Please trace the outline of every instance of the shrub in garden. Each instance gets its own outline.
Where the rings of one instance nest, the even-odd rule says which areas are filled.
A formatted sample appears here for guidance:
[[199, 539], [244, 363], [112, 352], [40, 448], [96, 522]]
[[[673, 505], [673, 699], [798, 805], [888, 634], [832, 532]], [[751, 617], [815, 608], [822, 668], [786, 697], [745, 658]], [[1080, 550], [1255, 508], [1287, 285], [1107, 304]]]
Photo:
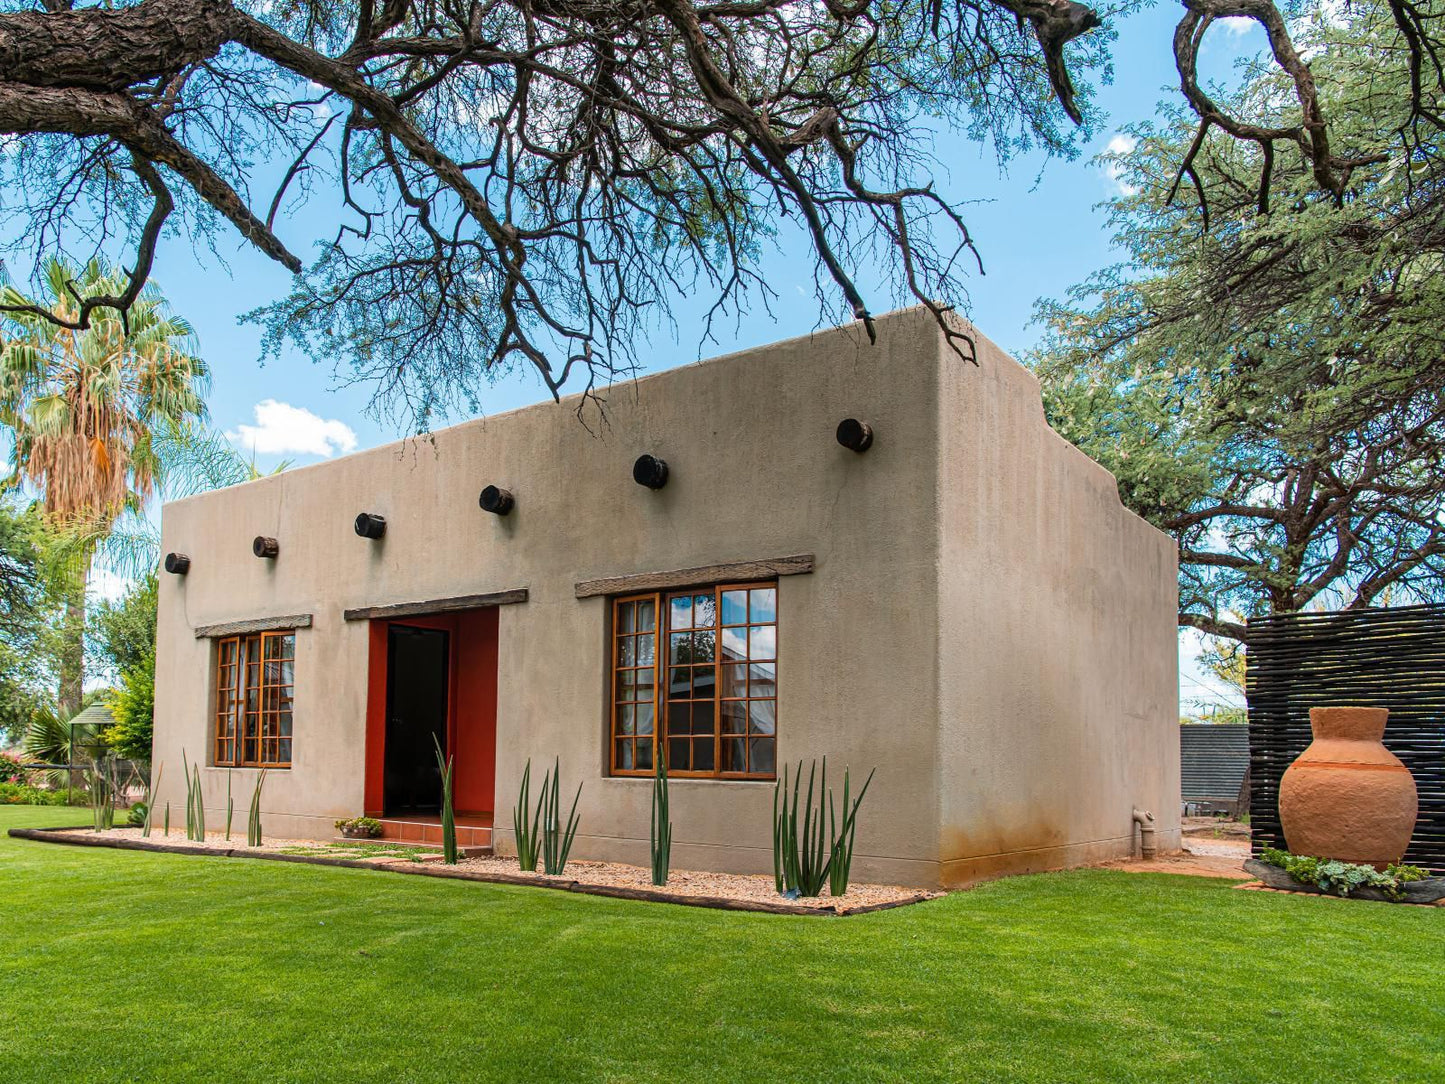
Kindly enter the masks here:
[[538, 857], [542, 860], [544, 874], [559, 875], [563, 872], [579, 821], [575, 811], [582, 787], [580, 782], [565, 826], [560, 817], [560, 773], [559, 758], [554, 758], [554, 768], [545, 774], [536, 810], [529, 822], [529, 800], [530, 758], [525, 766], [518, 803], [514, 810], [514, 830], [516, 835], [520, 868], [535, 873]]
[[[807, 791], [800, 810], [802, 762], [792, 776], [791, 797], [789, 793], [789, 769], [785, 764], [783, 777], [775, 784], [773, 819], [773, 844], [775, 887], [781, 895], [815, 897], [821, 895], [824, 884], [828, 884], [831, 895], [840, 896], [846, 892], [851, 865], [858, 810], [873, 776], [872, 771], [858, 795], [850, 802], [848, 771], [844, 770], [843, 821], [839, 824], [833, 805], [833, 797], [826, 784], [826, 760], [824, 756], [820, 779], [816, 760], [811, 764]], [[814, 807], [815, 780], [817, 784], [817, 803]]]
[[1365, 887], [1379, 889], [1388, 899], [1403, 900], [1405, 884], [1427, 878], [1426, 872], [1418, 867], [1391, 863], [1383, 873], [1371, 866], [1297, 855], [1267, 846], [1261, 849], [1260, 860], [1285, 871], [1298, 883], [1316, 886], [1329, 894], [1348, 897], [1354, 889]]

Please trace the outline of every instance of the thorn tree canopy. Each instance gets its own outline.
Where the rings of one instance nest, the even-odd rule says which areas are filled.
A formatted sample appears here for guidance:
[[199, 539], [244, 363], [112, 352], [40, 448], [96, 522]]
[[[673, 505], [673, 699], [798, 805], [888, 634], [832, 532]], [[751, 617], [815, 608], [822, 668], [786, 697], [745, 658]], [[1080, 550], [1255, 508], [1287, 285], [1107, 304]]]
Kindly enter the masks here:
[[[1319, 109], [1335, 117], [1329, 138], [1359, 159], [1382, 154], [1382, 162], [1352, 169], [1334, 159], [1327, 169], [1351, 177], [1336, 200], [1312, 152], [1271, 157], [1268, 142], [1235, 139], [1182, 107], [1133, 130], [1136, 145], [1113, 159], [1125, 192], [1111, 203], [1111, 219], [1126, 260], [1087, 279], [1066, 302], [1039, 306], [1047, 332], [1036, 360], [1052, 425], [1115, 473], [1125, 503], [1180, 541], [1180, 623], [1219, 636], [1243, 638], [1245, 618], [1318, 606], [1353, 608], [1445, 599], [1445, 129], [1439, 68], [1417, 66], [1394, 7], [1385, 0], [1357, 0], [1345, 9], [1324, 9], [1293, 24], [1319, 91]], [[1262, 60], [1247, 69], [1242, 89], [1218, 107], [1224, 115], [1267, 115], [1293, 94], [1295, 74]], [[1195, 200], [1178, 199], [1181, 166], [1198, 191]]]

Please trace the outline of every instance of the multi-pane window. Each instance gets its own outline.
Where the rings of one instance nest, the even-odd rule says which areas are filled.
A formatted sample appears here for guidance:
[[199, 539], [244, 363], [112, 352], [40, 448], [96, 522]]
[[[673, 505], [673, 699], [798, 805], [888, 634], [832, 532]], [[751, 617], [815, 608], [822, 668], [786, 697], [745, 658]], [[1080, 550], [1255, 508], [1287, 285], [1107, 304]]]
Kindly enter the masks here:
[[651, 774], [659, 747], [665, 750], [670, 774], [699, 777], [773, 777], [776, 759], [777, 585], [734, 585], [624, 597], [614, 601], [612, 767], [615, 774]]
[[217, 640], [217, 664], [216, 717], [214, 759], [217, 766], [290, 767], [292, 755], [292, 741], [295, 638], [293, 630], [281, 630]]

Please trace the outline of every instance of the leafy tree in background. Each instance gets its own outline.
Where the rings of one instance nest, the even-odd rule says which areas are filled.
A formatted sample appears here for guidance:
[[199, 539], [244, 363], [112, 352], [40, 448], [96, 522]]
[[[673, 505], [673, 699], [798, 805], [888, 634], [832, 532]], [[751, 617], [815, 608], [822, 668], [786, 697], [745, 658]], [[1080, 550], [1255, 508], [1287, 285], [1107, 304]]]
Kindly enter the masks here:
[[126, 276], [93, 261], [82, 269], [56, 259], [45, 265], [46, 297], [32, 300], [7, 285], [0, 293], [0, 419], [13, 430], [15, 447], [13, 486], [27, 481], [39, 494], [48, 524], [74, 541], [71, 586], [66, 596], [58, 679], [58, 714], [67, 719], [81, 708], [84, 672], [85, 588], [96, 549], [125, 510], [138, 511], [155, 490], [161, 466], [152, 444], [155, 431], [203, 417], [206, 367], [197, 356], [190, 326], [172, 314], [155, 288], [141, 289], [128, 308], [96, 308], [81, 327], [73, 327], [89, 300], [123, 291]]
[[45, 703], [45, 688], [50, 682], [50, 628], [58, 607], [45, 560], [45, 531], [35, 510], [22, 508], [16, 498], [0, 496], [0, 741], [17, 741], [28, 728], [33, 713]]
[[115, 723], [103, 733], [104, 740], [120, 757], [135, 761], [150, 761], [152, 741], [158, 595], [158, 579], [153, 573], [142, 578], [117, 602], [102, 602], [92, 615], [87, 644], [97, 665], [118, 678], [119, 688], [105, 699]]
[[[471, 407], [483, 383], [511, 366], [528, 366], [552, 392], [603, 385], [636, 367], [637, 354], [680, 297], [704, 305], [703, 329], [769, 302], [763, 251], [772, 244], [807, 245], [822, 318], [855, 318], [871, 336], [873, 305], [857, 283], [877, 279], [885, 305], [909, 298], [931, 308], [961, 354], [972, 345], [944, 311], [967, 300], [960, 279], [974, 255], [964, 216], [934, 187], [935, 148], [975, 139], [1005, 156], [1024, 148], [1069, 156], [1097, 128], [1089, 81], [1109, 75], [1112, 17], [1135, 1], [1098, 9], [1070, 0], [495, 0], [466, 5], [427, 0], [255, 2], [251, 0], [123, 0], [103, 6], [0, 0], [0, 134], [11, 133], [0, 166], [15, 241], [32, 257], [125, 229], [129, 277], [58, 318], [69, 328], [136, 303], [167, 229], [187, 228], [200, 244], [228, 229], [296, 275], [289, 293], [258, 310], [272, 354], [289, 342], [348, 369], [421, 424], [456, 403]], [[1273, 0], [1187, 0], [1172, 46], [1184, 101], [1206, 141], [1256, 158], [1249, 184], [1326, 209], [1349, 203], [1358, 188], [1388, 183], [1394, 132], [1370, 125], [1377, 104], [1313, 74]], [[1394, 54], [1381, 59], [1409, 82], [1397, 122], [1410, 140], [1437, 122], [1442, 0], [1392, 0]], [[1208, 33], [1224, 17], [1254, 19], [1270, 37], [1275, 96], [1221, 106], [1198, 81], [1197, 59]], [[293, 250], [290, 221], [304, 218], [311, 233], [321, 215], [329, 236], [308, 268]], [[1194, 173], [1209, 168], [1186, 144], [1175, 151]]]
[[114, 676], [120, 676], [142, 664], [147, 656], [155, 652], [158, 598], [158, 578], [152, 573], [141, 578], [117, 601], [103, 601], [92, 611], [87, 638], [87, 647], [93, 667]]
[[[1247, 617], [1319, 606], [1355, 607], [1445, 598], [1445, 168], [1445, 101], [1434, 66], [1415, 64], [1396, 6], [1367, 0], [1303, 19], [1295, 31], [1317, 87], [1332, 152], [1351, 163], [1336, 194], [1324, 189], [1308, 147], [1237, 136], [1186, 109], [1168, 109], [1162, 121], [1134, 128], [1134, 149], [1112, 157], [1125, 192], [1111, 203], [1111, 220], [1126, 259], [1083, 282], [1066, 302], [1041, 305], [1047, 335], [1036, 358], [1052, 426], [1114, 472], [1126, 504], [1179, 540], [1180, 623], [1217, 636], [1240, 638]], [[1287, 112], [1294, 79], [1266, 59], [1249, 64], [1241, 92], [1215, 106], [1222, 116], [1278, 117]]]

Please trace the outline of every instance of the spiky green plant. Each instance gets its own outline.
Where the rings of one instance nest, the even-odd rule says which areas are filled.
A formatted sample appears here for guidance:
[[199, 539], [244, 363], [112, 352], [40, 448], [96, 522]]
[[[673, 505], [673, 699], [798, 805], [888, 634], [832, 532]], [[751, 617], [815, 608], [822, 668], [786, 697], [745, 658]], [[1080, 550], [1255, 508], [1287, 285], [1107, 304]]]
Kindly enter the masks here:
[[[791, 797], [789, 793], [789, 768], [785, 765], [783, 778], [775, 785], [774, 806], [774, 860], [775, 886], [782, 895], [812, 897], [821, 895], [825, 883], [836, 897], [845, 893], [851, 866], [857, 812], [872, 777], [872, 771], [857, 798], [850, 802], [849, 773], [845, 768], [844, 815], [840, 826], [833, 805], [833, 797], [826, 784], [826, 760], [824, 756], [821, 771], [816, 760], [811, 763], [806, 797], [801, 796], [802, 761], [791, 776]], [[815, 781], [817, 794], [816, 809], [814, 805]], [[802, 817], [799, 821], [800, 798], [802, 802]]]
[[845, 766], [845, 779], [841, 802], [844, 818], [840, 829], [835, 817], [832, 791], [828, 794], [831, 843], [828, 867], [830, 896], [841, 897], [846, 894], [850, 876], [857, 825], [857, 813], [876, 770], [872, 770], [856, 798], [850, 803], [850, 770]]
[[538, 844], [541, 807], [539, 802], [535, 815], [528, 821], [531, 810], [530, 795], [530, 757], [525, 765], [520, 787], [518, 801], [513, 810], [513, 822], [520, 870], [535, 873], [539, 856]]
[[92, 760], [87, 775], [93, 815], [93, 830], [98, 832], [108, 830], [114, 826], [115, 796], [117, 788], [113, 765], [104, 760]]
[[247, 846], [252, 847], [260, 847], [263, 841], [260, 802], [262, 789], [267, 772], [263, 768], [258, 774], [250, 805], [247, 832]]
[[201, 799], [199, 772], [199, 766], [195, 766], [193, 771], [183, 748], [183, 772], [186, 778], [187, 790], [186, 819], [186, 835], [188, 840], [197, 841], [205, 841], [204, 814]]
[[232, 794], [232, 774], [229, 770], [226, 774], [227, 780], [226, 816], [225, 839], [228, 843], [230, 841], [234, 809]]
[[582, 787], [580, 782], [565, 827], [560, 820], [560, 773], [559, 758], [555, 758], [553, 771], [544, 776], [540, 806], [542, 826], [541, 849], [544, 872], [548, 875], [559, 875], [563, 873], [579, 821], [575, 811]]
[[163, 824], [164, 826], [163, 830], [166, 837], [169, 837], [169, 831], [171, 815], [171, 810], [169, 800], [166, 804]]
[[798, 821], [801, 792], [801, 760], [792, 778], [792, 792], [789, 798], [789, 770], [785, 764], [784, 777], [775, 786], [780, 789], [781, 802], [775, 799], [775, 855], [781, 866], [784, 894], [811, 897], [819, 896], [827, 880], [828, 842], [825, 836], [823, 793], [826, 788], [826, 758], [824, 758], [816, 811], [814, 807], [815, 784], [819, 783], [817, 760], [811, 764], [806, 799], [802, 805], [802, 822]]
[[656, 759], [654, 783], [652, 795], [651, 831], [650, 835], [652, 883], [657, 886], [666, 885], [669, 874], [672, 831], [666, 762], [665, 756], [659, 755]]
[[450, 758], [445, 755], [437, 737], [433, 734], [436, 757], [442, 785], [441, 808], [443, 863], [454, 865], [458, 863], [458, 855], [453, 797], [453, 782], [454, 758]]
[[143, 838], [149, 838], [152, 830], [153, 800], [154, 792], [158, 789], [163, 767], [163, 762], [156, 766], [154, 774], [147, 783], [144, 798], [145, 813], [143, 823], [141, 827], [141, 834]]

